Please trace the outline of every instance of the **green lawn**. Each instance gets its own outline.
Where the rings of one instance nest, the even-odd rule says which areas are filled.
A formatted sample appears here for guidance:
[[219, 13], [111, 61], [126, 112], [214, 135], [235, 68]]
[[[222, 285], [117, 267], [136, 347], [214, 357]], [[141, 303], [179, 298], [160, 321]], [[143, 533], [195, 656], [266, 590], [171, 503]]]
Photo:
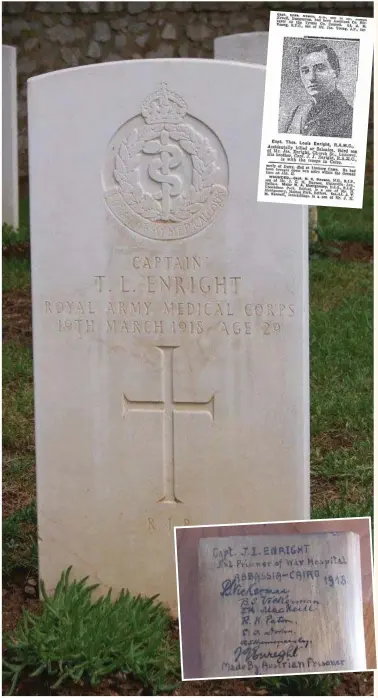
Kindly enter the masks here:
[[320, 237], [325, 240], [350, 241], [371, 244], [373, 243], [373, 186], [365, 187], [364, 201], [362, 209], [341, 208], [328, 207], [318, 206], [318, 224]]
[[[334, 259], [320, 258], [310, 262], [311, 447], [312, 517], [372, 516], [372, 457], [372, 370], [373, 266], [366, 262], [343, 262]], [[37, 571], [37, 544], [35, 498], [35, 463], [34, 446], [32, 352], [30, 334], [27, 330], [30, 307], [30, 265], [28, 259], [17, 254], [16, 235], [7, 228], [4, 238], [7, 254], [3, 267], [5, 340], [3, 354], [3, 439], [4, 452], [3, 473], [4, 506], [3, 511], [3, 566], [7, 581], [17, 569], [22, 568], [30, 574]], [[25, 626], [24, 651], [8, 650], [7, 657], [15, 667], [26, 666], [29, 673], [35, 671], [48, 672], [47, 658], [57, 661], [56, 642], [46, 653], [49, 641], [60, 628], [52, 619], [54, 608], [63, 624], [73, 619], [70, 603], [71, 595], [67, 601], [60, 597], [35, 625]], [[370, 241], [372, 228], [371, 213], [372, 201], [369, 192], [365, 198], [366, 210], [320, 209], [320, 220], [326, 227], [326, 239]], [[259, 680], [272, 695], [331, 695], [338, 676], [302, 676]], [[166, 664], [158, 664], [158, 679], [151, 678], [154, 668], [149, 664], [150, 648], [138, 659], [129, 656], [134, 672], [144, 684], [155, 684], [158, 690], [177, 670], [177, 640], [176, 649], [168, 652]], [[87, 641], [92, 631], [83, 625], [86, 643], [72, 649], [74, 656], [81, 657], [80, 662], [63, 663], [56, 679], [66, 672], [79, 676], [82, 666], [91, 666], [95, 675], [98, 668], [102, 677], [107, 666], [110, 672], [119, 660], [93, 656], [90, 664], [91, 643]], [[122, 613], [108, 605], [108, 614], [114, 613], [118, 623], [107, 625], [110, 645], [113, 629], [116, 640]], [[23, 242], [28, 239], [27, 224], [27, 204], [23, 205]], [[170, 648], [165, 616], [157, 613], [167, 641]], [[147, 613], [142, 630], [148, 627], [151, 620]], [[88, 611], [88, 598], [84, 593], [83, 605]], [[54, 631], [49, 634], [49, 622]]]
[[[319, 232], [322, 238], [326, 240], [338, 240], [357, 241], [363, 243], [373, 243], [373, 187], [371, 182], [365, 188], [363, 205], [362, 209], [341, 208], [318, 206], [318, 218]], [[19, 212], [21, 236], [23, 240], [28, 237], [29, 223], [29, 204], [28, 199], [24, 199], [20, 204], [20, 212]]]
[[28, 259], [8, 258], [3, 259], [3, 292], [22, 290], [29, 290], [31, 283], [30, 263]]
[[311, 340], [310, 344], [311, 360], [311, 402], [312, 468], [313, 482], [318, 493], [318, 482], [325, 484], [323, 498], [320, 492], [314, 498], [313, 517], [335, 517], [365, 515], [372, 515], [373, 409], [372, 381], [373, 365], [372, 319], [373, 315], [373, 266], [366, 263], [346, 263], [325, 259], [311, 262]]
[[368, 144], [366, 152], [365, 185], [364, 192], [363, 205], [362, 209], [328, 207], [318, 206], [318, 231], [321, 239], [327, 242], [334, 240], [339, 242], [342, 241], [355, 242], [363, 244], [373, 244], [373, 205], [374, 201], [373, 188], [373, 147]]

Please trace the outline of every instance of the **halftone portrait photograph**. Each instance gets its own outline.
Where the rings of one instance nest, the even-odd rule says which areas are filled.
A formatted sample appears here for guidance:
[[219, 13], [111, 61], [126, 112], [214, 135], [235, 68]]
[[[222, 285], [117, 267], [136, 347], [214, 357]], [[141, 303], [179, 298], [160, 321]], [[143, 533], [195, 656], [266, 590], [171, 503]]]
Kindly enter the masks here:
[[319, 137], [352, 138], [355, 90], [358, 74], [359, 49], [360, 41], [356, 39], [328, 39], [317, 36], [300, 38], [294, 37], [285, 37], [283, 43], [279, 119], [278, 129], [280, 133], [288, 133]]

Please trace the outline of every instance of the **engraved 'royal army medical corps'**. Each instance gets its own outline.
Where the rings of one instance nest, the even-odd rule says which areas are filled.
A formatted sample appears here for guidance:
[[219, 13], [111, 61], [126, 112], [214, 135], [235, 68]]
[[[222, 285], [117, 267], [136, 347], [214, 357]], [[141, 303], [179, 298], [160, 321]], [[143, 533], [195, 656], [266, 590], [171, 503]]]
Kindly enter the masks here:
[[226, 154], [220, 140], [212, 130], [202, 122], [188, 114], [185, 100], [162, 83], [159, 90], [146, 98], [141, 105], [141, 114], [134, 117], [121, 126], [110, 141], [103, 177], [106, 204], [118, 221], [132, 231], [148, 238], [163, 240], [186, 238], [200, 232], [212, 222], [224, 204], [228, 193], [228, 166]]

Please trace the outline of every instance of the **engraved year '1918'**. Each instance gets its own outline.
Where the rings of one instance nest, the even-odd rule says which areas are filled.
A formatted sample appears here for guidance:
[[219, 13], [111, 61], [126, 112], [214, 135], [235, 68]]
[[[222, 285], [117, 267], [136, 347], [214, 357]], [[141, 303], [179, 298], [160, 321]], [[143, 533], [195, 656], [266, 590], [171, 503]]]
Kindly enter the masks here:
[[103, 176], [103, 185], [106, 204], [117, 219], [130, 230], [143, 236], [157, 240], [168, 240], [184, 238], [194, 235], [210, 225], [227, 198], [228, 168], [226, 153], [217, 135], [202, 122], [187, 114], [187, 105], [182, 97], [168, 88], [166, 83], [162, 83], [160, 89], [145, 99], [141, 107], [141, 114], [130, 119], [116, 132], [109, 145]]

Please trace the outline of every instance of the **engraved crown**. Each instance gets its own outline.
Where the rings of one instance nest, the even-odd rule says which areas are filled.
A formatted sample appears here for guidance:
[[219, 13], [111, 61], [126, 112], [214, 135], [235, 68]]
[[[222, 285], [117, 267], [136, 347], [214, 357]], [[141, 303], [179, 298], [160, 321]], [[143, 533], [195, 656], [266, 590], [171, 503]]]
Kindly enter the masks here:
[[182, 120], [187, 110], [187, 104], [180, 96], [168, 89], [166, 83], [162, 83], [160, 89], [148, 97], [142, 104], [142, 114], [147, 124], [170, 123], [180, 123]]

